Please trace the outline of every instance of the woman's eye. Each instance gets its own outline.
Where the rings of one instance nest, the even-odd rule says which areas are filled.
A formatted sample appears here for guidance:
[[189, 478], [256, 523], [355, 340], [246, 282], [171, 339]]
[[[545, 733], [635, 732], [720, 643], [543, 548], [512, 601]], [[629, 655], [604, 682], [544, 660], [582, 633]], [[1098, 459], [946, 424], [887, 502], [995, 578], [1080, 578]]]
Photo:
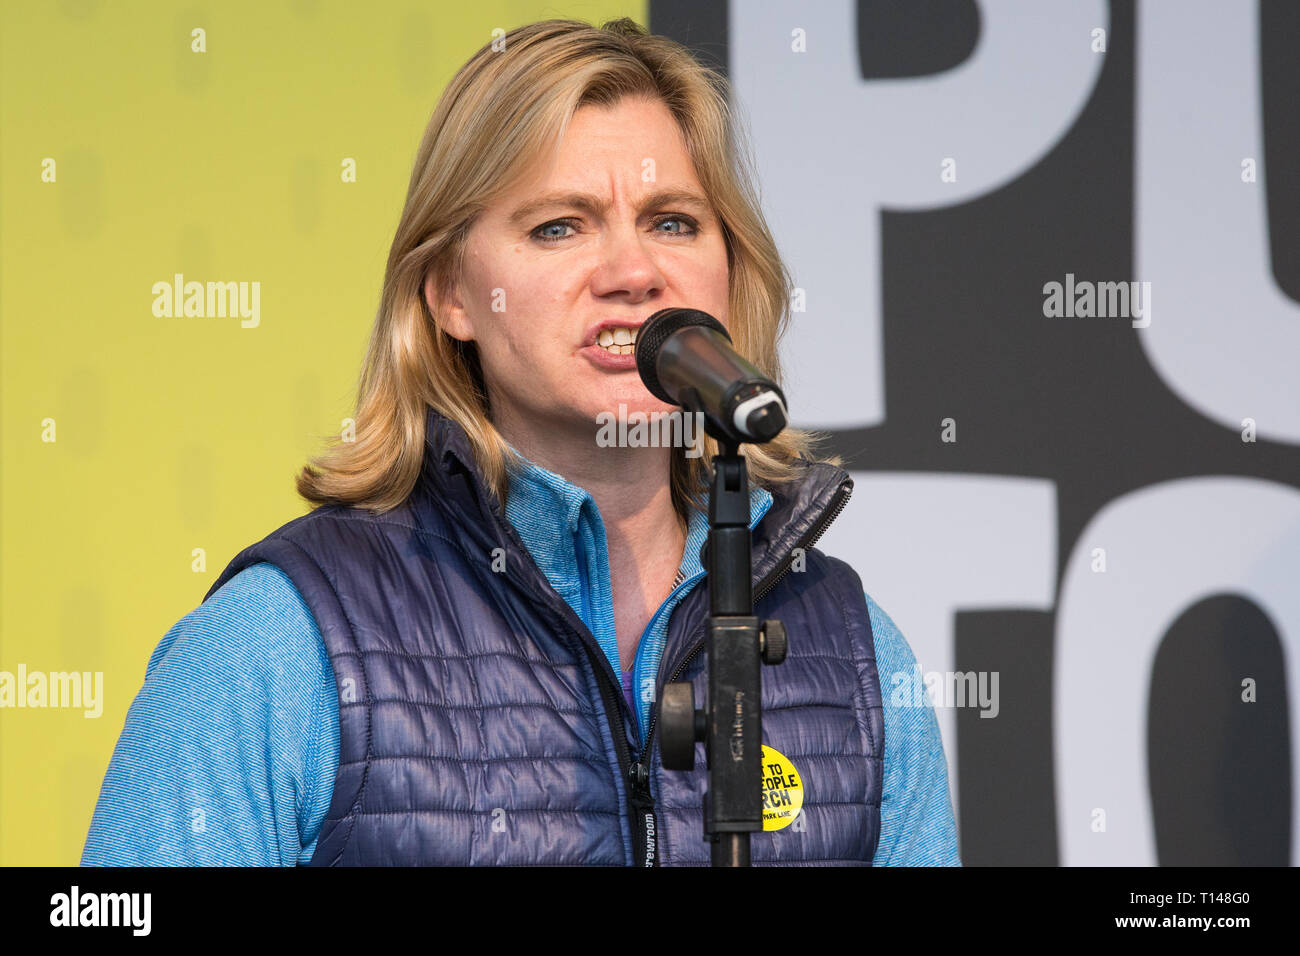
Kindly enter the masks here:
[[554, 242], [568, 237], [564, 235], [544, 235], [545, 230], [571, 228], [573, 228], [567, 220], [558, 220], [538, 227], [534, 231], [533, 235], [540, 240], [548, 242]]
[[[654, 224], [654, 230], [670, 235], [679, 236], [686, 236], [695, 234], [698, 230], [698, 225], [695, 220], [688, 216], [680, 215], [666, 215], [656, 220]], [[565, 219], [543, 224], [535, 229], [532, 234], [534, 238], [544, 242], [554, 243], [570, 237], [570, 235], [547, 231], [552, 230], [574, 229], [573, 220]], [[674, 230], [664, 230], [660, 228], [663, 224], [678, 223], [678, 228]]]
[[697, 231], [697, 226], [694, 220], [689, 217], [676, 215], [662, 217], [655, 223], [656, 231], [661, 226], [668, 223], [677, 223], [684, 227], [668, 233], [675, 235], [690, 235]]

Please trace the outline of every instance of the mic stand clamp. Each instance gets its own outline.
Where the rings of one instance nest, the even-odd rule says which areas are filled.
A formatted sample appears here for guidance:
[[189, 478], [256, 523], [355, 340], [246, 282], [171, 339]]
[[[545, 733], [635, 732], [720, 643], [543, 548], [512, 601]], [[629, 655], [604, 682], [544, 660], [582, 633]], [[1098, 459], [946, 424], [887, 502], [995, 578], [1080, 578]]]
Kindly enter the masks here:
[[759, 621], [753, 614], [749, 492], [746, 463], [733, 440], [719, 438], [719, 452], [715, 457], [709, 511], [710, 527], [704, 562], [711, 593], [707, 637], [707, 708], [697, 711], [690, 682], [667, 683], [660, 698], [661, 759], [665, 770], [694, 770], [696, 742], [704, 742], [709, 778], [704, 804], [704, 840], [712, 845], [712, 866], [750, 866], [750, 832], [762, 831], [761, 702], [761, 666], [780, 664], [786, 656], [786, 633], [780, 621]]

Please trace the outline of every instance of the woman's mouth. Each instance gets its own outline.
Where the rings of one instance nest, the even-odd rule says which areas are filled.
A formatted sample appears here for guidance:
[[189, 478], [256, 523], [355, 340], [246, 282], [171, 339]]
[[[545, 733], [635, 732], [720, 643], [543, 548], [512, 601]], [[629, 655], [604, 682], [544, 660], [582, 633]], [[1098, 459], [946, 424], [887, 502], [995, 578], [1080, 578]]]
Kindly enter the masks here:
[[636, 328], [622, 328], [604, 329], [599, 333], [595, 344], [611, 355], [630, 355], [634, 353], [637, 336]]
[[606, 371], [616, 371], [620, 372], [635, 371], [636, 367], [635, 347], [637, 340], [637, 330], [632, 327], [612, 327], [603, 329], [597, 334], [595, 342], [581, 351], [596, 367]]

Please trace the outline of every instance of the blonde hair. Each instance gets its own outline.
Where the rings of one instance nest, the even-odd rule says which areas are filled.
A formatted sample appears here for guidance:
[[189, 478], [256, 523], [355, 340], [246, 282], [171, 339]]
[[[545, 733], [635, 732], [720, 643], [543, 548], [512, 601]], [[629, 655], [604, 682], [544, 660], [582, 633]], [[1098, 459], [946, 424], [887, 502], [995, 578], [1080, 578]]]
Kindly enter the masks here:
[[[440, 99], [425, 129], [388, 259], [379, 307], [358, 385], [354, 442], [323, 435], [333, 445], [303, 468], [297, 478], [298, 494], [317, 505], [344, 504], [382, 513], [402, 505], [414, 489], [423, 465], [428, 405], [464, 428], [486, 484], [504, 508], [513, 452], [489, 419], [488, 399], [475, 345], [449, 336], [430, 313], [423, 291], [428, 276], [440, 294], [452, 288], [460, 274], [467, 233], [476, 216], [523, 171], [524, 164], [556, 150], [573, 113], [584, 105], [613, 105], [627, 96], [649, 96], [663, 101], [678, 122], [701, 184], [721, 221], [730, 267], [728, 328], [735, 348], [775, 382], [782, 383], [776, 344], [786, 328], [792, 281], [765, 222], [753, 188], [753, 162], [733, 125], [726, 78], [701, 64], [685, 48], [622, 17], [598, 28], [578, 20], [547, 20], [519, 27], [504, 35], [504, 52], [485, 44], [455, 75]], [[789, 426], [771, 443], [743, 446], [751, 484], [766, 487], [798, 477], [797, 458], [841, 464], [840, 458], [815, 459], [811, 448], [826, 436]], [[716, 441], [704, 435], [704, 456], [688, 458], [683, 448], [673, 449], [670, 471], [671, 495], [680, 520], [687, 522], [691, 507], [703, 507]]]

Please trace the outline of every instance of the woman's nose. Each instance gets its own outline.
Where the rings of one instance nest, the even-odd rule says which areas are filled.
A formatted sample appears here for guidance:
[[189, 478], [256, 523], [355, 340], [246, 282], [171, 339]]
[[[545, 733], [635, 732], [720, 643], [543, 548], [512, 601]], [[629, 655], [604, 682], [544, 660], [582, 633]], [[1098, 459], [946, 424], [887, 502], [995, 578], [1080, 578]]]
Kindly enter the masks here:
[[621, 225], [607, 232], [601, 244], [599, 267], [593, 277], [594, 291], [599, 294], [622, 292], [643, 296], [666, 285], [666, 281], [659, 267], [649, 240], [642, 236], [635, 225]]

